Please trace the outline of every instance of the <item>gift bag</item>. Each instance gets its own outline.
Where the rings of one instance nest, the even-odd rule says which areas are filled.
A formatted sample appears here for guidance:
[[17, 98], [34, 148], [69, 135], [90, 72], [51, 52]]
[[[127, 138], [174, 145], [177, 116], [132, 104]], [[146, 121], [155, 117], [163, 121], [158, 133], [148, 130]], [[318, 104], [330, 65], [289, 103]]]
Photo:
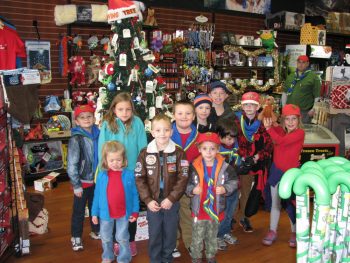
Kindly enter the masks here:
[[330, 97], [331, 99], [331, 105], [333, 108], [340, 109], [346, 109], [350, 108], [350, 85], [339, 85], [337, 86], [336, 86], [332, 89]]

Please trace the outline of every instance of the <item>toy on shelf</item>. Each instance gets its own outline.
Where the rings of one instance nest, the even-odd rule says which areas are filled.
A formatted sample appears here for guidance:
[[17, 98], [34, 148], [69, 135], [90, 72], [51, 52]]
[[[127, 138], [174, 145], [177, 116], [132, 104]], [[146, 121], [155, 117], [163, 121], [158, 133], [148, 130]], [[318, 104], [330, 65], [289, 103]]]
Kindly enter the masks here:
[[89, 86], [97, 82], [100, 69], [101, 69], [101, 60], [99, 56], [93, 55], [94, 56], [90, 56], [90, 63], [87, 67], [88, 82], [88, 86]]
[[86, 104], [86, 92], [81, 91], [77, 90], [79, 91], [74, 91], [72, 94], [72, 98], [74, 106]]
[[78, 86], [85, 85], [85, 60], [80, 56], [73, 56], [68, 60], [70, 61], [69, 70], [71, 77], [70, 85], [78, 84], [76, 85]]
[[151, 26], [157, 26], [157, 24], [155, 16], [155, 10], [151, 8], [148, 8], [147, 11], [147, 17], [144, 23], [144, 25]]
[[276, 47], [278, 47], [275, 41], [277, 35], [277, 31], [271, 30], [259, 30], [261, 31], [257, 31], [257, 33], [260, 37], [262, 42], [263, 47], [267, 49], [268, 52], [272, 52], [272, 50]]
[[42, 140], [43, 138], [43, 133], [42, 128], [40, 123], [38, 124], [34, 127], [35, 128], [30, 129], [29, 133], [25, 136], [25, 141], [34, 140]]
[[96, 109], [97, 98], [98, 94], [95, 92], [89, 91], [91, 92], [89, 92], [86, 94], [87, 104], [91, 106], [95, 109]]

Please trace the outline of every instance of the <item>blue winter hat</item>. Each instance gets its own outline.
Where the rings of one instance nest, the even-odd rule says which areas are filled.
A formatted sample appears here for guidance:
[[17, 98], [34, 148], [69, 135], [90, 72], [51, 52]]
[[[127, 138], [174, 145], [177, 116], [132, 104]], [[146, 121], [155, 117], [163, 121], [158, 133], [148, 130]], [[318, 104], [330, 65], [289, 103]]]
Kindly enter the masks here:
[[230, 92], [227, 87], [225, 83], [221, 81], [213, 81], [215, 82], [211, 82], [210, 85], [210, 92], [214, 90], [216, 88], [220, 88], [224, 89], [226, 93], [230, 93]]
[[198, 95], [194, 98], [194, 99], [193, 103], [195, 108], [199, 106], [201, 104], [206, 103], [210, 105], [211, 108], [212, 106], [212, 99], [206, 94], [200, 94]]

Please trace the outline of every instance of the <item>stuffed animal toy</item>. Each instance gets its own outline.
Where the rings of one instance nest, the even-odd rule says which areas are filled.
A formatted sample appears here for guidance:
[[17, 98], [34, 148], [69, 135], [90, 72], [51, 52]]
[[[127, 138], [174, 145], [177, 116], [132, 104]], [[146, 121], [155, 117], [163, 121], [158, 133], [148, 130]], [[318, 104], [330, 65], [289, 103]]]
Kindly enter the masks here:
[[257, 31], [257, 33], [260, 37], [261, 38], [263, 47], [265, 47], [266, 48], [268, 52], [270, 52], [276, 47], [278, 47], [275, 41], [277, 35], [277, 31], [271, 30], [259, 30], [261, 31]]
[[97, 95], [99, 95], [95, 92], [89, 91], [91, 92], [89, 92], [86, 94], [87, 104], [91, 106], [92, 108], [96, 109]]
[[73, 56], [68, 60], [70, 61], [69, 70], [69, 71], [71, 75], [71, 79], [70, 84], [73, 85], [76, 83], [78, 87], [82, 85], [85, 85], [85, 60], [80, 56]]
[[272, 123], [275, 125], [277, 122], [278, 117], [274, 111], [274, 97], [270, 96], [266, 96], [262, 104], [262, 111], [259, 113], [258, 118], [261, 122], [264, 118], [270, 118], [272, 119]]
[[87, 67], [88, 82], [88, 86], [89, 86], [98, 81], [99, 72], [101, 68], [101, 60], [99, 56], [97, 56], [93, 55], [95, 56], [90, 56], [90, 63]]
[[106, 94], [106, 88], [104, 87], [100, 87], [96, 105], [95, 116], [95, 124], [99, 126], [102, 122], [103, 112], [103, 105], [105, 104], [105, 100], [107, 95]]
[[75, 106], [80, 105], [86, 104], [86, 93], [82, 91], [74, 91], [73, 93], [72, 91], [72, 96], [73, 102]]
[[43, 138], [43, 133], [42, 128], [40, 123], [38, 123], [34, 128], [30, 129], [29, 133], [25, 136], [25, 141], [34, 140], [42, 140]]
[[147, 13], [147, 17], [145, 23], [144, 21], [144, 25], [153, 26], [157, 26], [157, 24], [155, 16], [155, 10], [151, 8], [148, 8]]

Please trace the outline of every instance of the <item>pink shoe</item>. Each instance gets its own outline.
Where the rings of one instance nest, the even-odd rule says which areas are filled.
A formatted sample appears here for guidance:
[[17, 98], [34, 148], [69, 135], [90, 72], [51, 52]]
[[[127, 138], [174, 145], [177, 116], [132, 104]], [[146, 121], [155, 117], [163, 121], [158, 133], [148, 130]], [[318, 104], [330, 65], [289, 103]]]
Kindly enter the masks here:
[[132, 257], [136, 256], [137, 254], [137, 250], [136, 243], [137, 242], [133, 241], [131, 242], [130, 243], [130, 248]]
[[297, 245], [296, 237], [296, 233], [294, 232], [292, 232], [290, 238], [288, 242], [289, 242], [289, 246], [292, 248], [295, 248]]
[[113, 248], [114, 255], [117, 256], [119, 255], [119, 244], [118, 243], [114, 243]]
[[269, 231], [262, 241], [263, 244], [269, 246], [273, 244], [277, 238], [277, 233], [275, 231], [271, 230], [269, 230]]

